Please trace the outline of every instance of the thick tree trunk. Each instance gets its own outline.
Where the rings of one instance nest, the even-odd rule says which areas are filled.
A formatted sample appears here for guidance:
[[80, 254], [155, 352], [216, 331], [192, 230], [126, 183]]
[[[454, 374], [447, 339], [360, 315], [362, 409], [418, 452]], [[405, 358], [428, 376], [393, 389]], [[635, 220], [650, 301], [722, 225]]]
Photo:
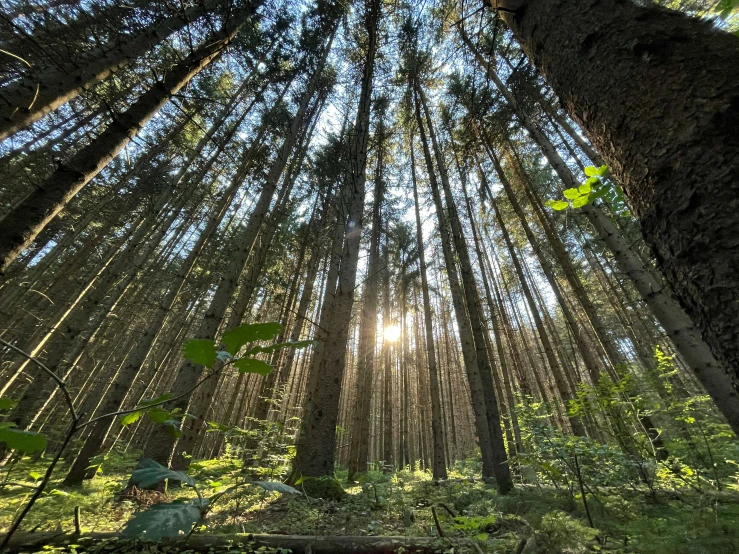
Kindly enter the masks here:
[[331, 475], [334, 470], [336, 435], [340, 396], [345, 367], [348, 336], [353, 304], [364, 208], [367, 156], [370, 128], [371, 99], [378, 41], [378, 23], [381, 16], [381, 4], [379, 0], [373, 0], [366, 5], [364, 18], [368, 38], [367, 51], [362, 74], [361, 89], [348, 163], [347, 188], [348, 219], [341, 219], [344, 237], [339, 270], [338, 283], [331, 307], [331, 318], [325, 332], [325, 343], [322, 349], [315, 351], [318, 358], [311, 369], [304, 409], [304, 416], [299, 434], [297, 452], [293, 464], [292, 479], [297, 479], [302, 475], [311, 477]]
[[367, 272], [363, 291], [360, 324], [360, 334], [357, 364], [356, 404], [354, 412], [348, 469], [348, 478], [352, 480], [356, 473], [366, 471], [368, 459], [368, 445], [370, 433], [370, 405], [372, 400], [377, 334], [378, 281], [380, 277], [380, 243], [383, 223], [382, 212], [385, 190], [384, 175], [383, 171], [385, 143], [386, 139], [383, 118], [386, 113], [378, 110], [377, 118], [378, 123], [375, 135], [377, 161], [374, 178], [374, 196], [372, 212], [372, 224]]
[[735, 390], [729, 394], [719, 369], [703, 362], [691, 366], [736, 430], [737, 410], [727, 408], [737, 402], [736, 388], [739, 383], [739, 245], [734, 239], [739, 213], [735, 191], [739, 172], [739, 72], [735, 71], [739, 52], [739, 38], [716, 29], [710, 22], [697, 20], [654, 6], [641, 7], [629, 1], [599, 0], [586, 5], [546, 0], [502, 2], [514, 12], [502, 14], [531, 60], [540, 69], [572, 117], [585, 130], [624, 189], [641, 226], [646, 241], [685, 311], [731, 376]]
[[[739, 433], [739, 394], [732, 379], [717, 362], [708, 346], [683, 309], [672, 296], [668, 288], [663, 285], [643, 263], [618, 228], [598, 206], [590, 204], [581, 209], [615, 257], [620, 268], [628, 275], [644, 300], [650, 307], [659, 322], [673, 341], [677, 348], [735, 431]], [[566, 187], [578, 187], [579, 183], [560, 156], [548, 138], [520, 109], [515, 99], [463, 31], [462, 38], [474, 54], [478, 62], [487, 69], [489, 76], [540, 148]], [[628, 0], [619, 6], [629, 5], [639, 12], [669, 15], [661, 9], [655, 12], [634, 6]], [[651, 101], [651, 92], [645, 91], [638, 93], [633, 105], [640, 106], [638, 99]], [[703, 29], [703, 24], [691, 22], [681, 15], [671, 14], [668, 19], [675, 17], [682, 22], [697, 25], [699, 29]], [[613, 174], [624, 184], [624, 173], [612, 167]], [[597, 97], [598, 102], [608, 96], [594, 90], [592, 94]], [[619, 67], [631, 64], [630, 58], [617, 63]], [[612, 109], [614, 103], [609, 101], [603, 105], [604, 110]], [[641, 37], [646, 41], [651, 40], [646, 32]], [[545, 0], [531, 0], [538, 4], [546, 4]], [[627, 113], [633, 104], [625, 103]], [[580, 36], [584, 30], [578, 28], [576, 36]], [[724, 255], [724, 260], [732, 260], [731, 255]], [[662, 113], [663, 105], [653, 113]], [[655, 25], [654, 19], [650, 17], [650, 25]], [[683, 71], [679, 63], [675, 70]], [[630, 139], [626, 138], [626, 146], [630, 145]], [[662, 123], [658, 121], [655, 126], [662, 127]], [[586, 72], [578, 65], [578, 71]], [[739, 160], [739, 154], [732, 159]], [[695, 236], [702, 236], [697, 230]], [[708, 36], [714, 36], [713, 32], [709, 32]], [[608, 133], [618, 132], [608, 129]], [[648, 180], [655, 179], [652, 174]], [[704, 334], [704, 338], [709, 339], [708, 335]], [[663, 32], [656, 36], [664, 36]], [[693, 240], [691, 235], [687, 240]], [[693, 59], [692, 55], [686, 59]], [[575, 89], [573, 94], [579, 93]], [[610, 90], [615, 91], [617, 87]]]

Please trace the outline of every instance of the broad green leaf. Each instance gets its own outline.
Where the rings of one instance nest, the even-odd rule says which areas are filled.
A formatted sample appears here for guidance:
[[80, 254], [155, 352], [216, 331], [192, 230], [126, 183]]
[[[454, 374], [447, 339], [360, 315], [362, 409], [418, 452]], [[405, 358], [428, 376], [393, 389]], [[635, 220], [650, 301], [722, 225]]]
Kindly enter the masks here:
[[273, 367], [264, 361], [252, 358], [240, 358], [234, 362], [234, 364], [240, 373], [256, 373], [262, 375], [268, 375], [273, 369]]
[[130, 413], [129, 413], [122, 416], [120, 422], [122, 426], [126, 426], [135, 423], [143, 415], [143, 411], [135, 411]]
[[26, 454], [43, 451], [46, 446], [46, 438], [42, 435], [38, 433], [20, 430], [11, 423], [5, 423], [0, 425], [0, 441], [6, 444], [9, 449], [13, 449]]
[[269, 322], [267, 323], [245, 324], [231, 330], [224, 334], [222, 341], [228, 350], [227, 352], [236, 353], [247, 343], [259, 340], [269, 340], [275, 337], [282, 329], [282, 325], [276, 322]]
[[580, 196], [580, 193], [577, 188], [571, 188], [563, 190], [563, 193], [564, 197], [570, 199], [574, 199]]
[[258, 486], [268, 491], [272, 491], [276, 492], [294, 494], [299, 494], [298, 490], [290, 486], [280, 482], [251, 481], [250, 483], [254, 485]]
[[13, 399], [5, 397], [0, 397], [0, 411], [3, 411], [8, 410], [14, 408], [17, 403], [17, 401]]
[[148, 488], [166, 479], [181, 481], [191, 486], [195, 484], [194, 480], [189, 476], [183, 472], [171, 470], [148, 458], [141, 461], [138, 468], [131, 474], [131, 482], [141, 488]]
[[317, 341], [312, 340], [305, 340], [301, 341], [292, 341], [274, 344], [267, 346], [258, 346], [251, 348], [247, 351], [247, 354], [264, 353], [269, 353], [286, 348], [293, 348], [298, 349], [310, 346]]
[[552, 202], [549, 207], [556, 211], [561, 211], [566, 209], [569, 207], [569, 203], [565, 201], [559, 200], [557, 201], [552, 201]]
[[31, 477], [32, 480], [35, 481], [39, 480], [42, 476], [41, 474], [35, 471], [32, 471], [28, 473], [28, 476]]
[[589, 196], [587, 195], [583, 195], [583, 196], [577, 198], [577, 199], [573, 200], [573, 208], [579, 208], [584, 206], [588, 204], [589, 202]]
[[583, 195], [588, 194], [592, 191], [592, 187], [590, 183], [587, 181], [580, 185], [577, 189], [580, 195]]
[[476, 534], [475, 538], [480, 541], [485, 541], [488, 539], [489, 535], [490, 534], [485, 533], [481, 533], [477, 535]]
[[212, 340], [205, 339], [190, 339], [184, 344], [183, 351], [184, 357], [194, 363], [208, 367], [212, 366], [217, 361], [217, 352]]
[[726, 19], [731, 13], [735, 9], [739, 7], [739, 0], [722, 0], [717, 3], [714, 9], [717, 12], [719, 12], [719, 15], [722, 19]]
[[164, 423], [172, 417], [169, 411], [157, 407], [146, 411], [148, 416], [152, 422], [162, 424], [160, 423]]
[[138, 514], [127, 523], [122, 533], [124, 537], [137, 537], [154, 541], [169, 537], [175, 537], [189, 534], [195, 524], [201, 523], [202, 517], [201, 508], [192, 503], [172, 503], [170, 504], [155, 504], [145, 511]]
[[141, 401], [138, 406], [141, 407], [146, 407], [163, 402], [170, 399], [174, 396], [172, 393], [165, 393], [158, 397], [146, 400]]
[[596, 172], [596, 176], [601, 177], [605, 176], [608, 173], [609, 169], [607, 165], [603, 165], [598, 168]]
[[589, 202], [592, 202], [597, 199], [604, 197], [608, 192], [608, 188], [604, 187], [603, 187], [591, 193], [588, 197]]
[[598, 175], [598, 170], [599, 169], [594, 166], [588, 166], [584, 168], [584, 172], [586, 176], [590, 177], [594, 177]]
[[165, 430], [172, 438], [177, 439], [182, 437], [183, 433], [180, 428], [181, 422], [177, 420], [171, 420], [171, 419], [163, 422], [165, 426]]

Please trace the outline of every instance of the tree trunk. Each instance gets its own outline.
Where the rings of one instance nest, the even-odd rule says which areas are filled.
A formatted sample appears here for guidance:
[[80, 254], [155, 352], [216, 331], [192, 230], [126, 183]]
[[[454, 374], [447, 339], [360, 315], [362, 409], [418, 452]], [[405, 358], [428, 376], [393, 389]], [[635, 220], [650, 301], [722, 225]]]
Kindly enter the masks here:
[[311, 368], [311, 377], [304, 406], [304, 414], [291, 479], [296, 481], [301, 475], [313, 477], [331, 475], [334, 469], [336, 434], [341, 387], [344, 374], [348, 335], [353, 305], [363, 217], [372, 91], [378, 40], [378, 24], [382, 7], [379, 0], [373, 0], [366, 7], [364, 18], [368, 36], [367, 53], [364, 63], [360, 94], [350, 156], [348, 160], [348, 219], [345, 224], [344, 243], [341, 256], [338, 283], [333, 301], [331, 318], [326, 329], [325, 344], [317, 364]]
[[[513, 488], [510, 472], [507, 462], [500, 417], [495, 391], [494, 368], [489, 353], [479, 308], [477, 301], [479, 297], [466, 242], [450, 186], [446, 164], [438, 142], [424, 93], [421, 87], [417, 84], [417, 92], [424, 110], [428, 130], [435, 156], [446, 203], [448, 218], [451, 224], [451, 234], [459, 260], [463, 287], [470, 326], [474, 343], [479, 372], [483, 387], [487, 392], [484, 400], [494, 466], [494, 474], [499, 492], [505, 494]], [[437, 213], [441, 211], [441, 199], [439, 198]], [[498, 395], [501, 402], [503, 395]]]
[[[46, 70], [37, 75], [31, 75], [17, 84], [6, 88], [0, 92], [0, 141], [27, 127], [44, 116], [93, 86], [140, 56], [175, 32], [185, 27], [195, 20], [227, 4], [221, 0], [208, 0], [162, 22], [157, 22], [122, 40], [117, 38], [85, 55], [73, 67], [63, 68], [54, 67]], [[253, 13], [260, 3], [255, 2], [251, 9]]]
[[433, 319], [430, 302], [426, 263], [425, 258], [425, 246], [423, 238], [417, 187], [415, 178], [413, 180], [417, 243], [422, 289], [425, 330], [425, 348], [430, 380], [431, 407], [432, 413], [433, 463], [433, 479], [438, 480], [447, 478], [442, 434], [441, 403], [439, 376], [433, 333]]
[[[685, 360], [690, 366], [735, 431], [739, 433], [739, 395], [730, 377], [717, 362], [707, 344], [701, 338], [699, 332], [666, 287], [658, 281], [633, 250], [618, 228], [598, 206], [592, 204], [583, 206], [582, 210], [615, 257], [619, 266], [629, 277]], [[505, 98], [533, 139], [539, 146], [566, 187], [570, 188], [579, 186], [579, 183], [556, 151], [550, 140], [531, 121], [519, 108], [515, 99], [463, 31], [462, 38], [471, 49], [479, 63], [488, 70], [488, 74]], [[629, 2], [624, 2], [618, 10], [628, 6], [636, 11], [635, 18], [638, 13], [664, 15], [671, 21], [674, 17], [678, 21], [703, 28], [703, 24], [692, 22], [681, 15], [670, 15], [662, 10], [653, 11], [645, 8], [638, 8]], [[613, 174], [626, 186], [623, 172], [612, 167]], [[652, 101], [651, 92], [639, 92], [638, 97], [645, 101]], [[599, 102], [608, 96], [593, 91]], [[606, 102], [605, 108], [612, 109], [614, 103], [610, 100]], [[654, 118], [657, 128], [663, 128], [661, 120]], [[575, 36], [580, 36], [586, 30], [577, 28]], [[632, 62], [631, 58], [618, 64], [626, 64], [629, 68]], [[578, 65], [578, 76], [587, 72]], [[640, 106], [640, 102], [630, 103], [623, 104], [627, 106]], [[661, 114], [665, 106], [661, 106], [653, 112]], [[538, 4], [546, 4], [546, 0], [531, 0]], [[655, 25], [655, 19], [650, 15], [649, 25]], [[644, 30], [643, 38], [648, 41], [650, 35]], [[567, 27], [567, 33], [575, 32], [574, 28]], [[725, 255], [723, 260], [732, 260], [731, 256]], [[643, 69], [649, 64], [636, 64]], [[682, 74], [684, 70], [681, 66], [676, 69]], [[724, 36], [710, 32], [709, 36]], [[608, 10], [609, 16], [605, 19], [610, 21], [612, 16]], [[692, 121], [688, 116], [681, 121]], [[613, 3], [604, 0], [601, 5]], [[630, 139], [626, 139], [626, 147], [630, 144]], [[694, 59], [695, 53], [686, 59]], [[600, 8], [591, 13], [600, 13]], [[642, 151], [646, 152], [650, 149], [645, 147]], [[732, 159], [739, 160], [739, 154]], [[719, 222], [720, 217], [712, 218]], [[664, 36], [663, 32], [655, 36]], [[615, 59], [608, 63], [617, 63]], [[710, 337], [704, 333], [707, 341]], [[711, 344], [715, 348], [715, 339]], [[595, 32], [593, 40], [597, 41]], [[724, 207], [731, 203], [726, 201]], [[684, 301], [683, 294], [680, 301]], [[602, 26], [600, 21], [598, 28]]]
[[[651, 5], [644, 7], [628, 1], [602, 0], [584, 6], [544, 0], [511, 1], [512, 12], [502, 14], [531, 60], [540, 69], [572, 117], [587, 133], [622, 186], [659, 265], [685, 311], [731, 376], [734, 391], [729, 392], [723, 370], [704, 357], [690, 356], [690, 365], [735, 429], [739, 429], [737, 397], [739, 378], [739, 288], [737, 284], [739, 244], [733, 239], [739, 216], [734, 190], [739, 173], [739, 142], [736, 131], [739, 122], [739, 72], [735, 71], [739, 52], [739, 38], [717, 29], [709, 22], [691, 19], [682, 14]], [[687, 321], [667, 332], [681, 349], [700, 349], [700, 335]]]
[[0, 273], [4, 272], [12, 261], [91, 179], [97, 175], [132, 139], [146, 123], [168, 102], [170, 98], [204, 68], [220, 55], [247, 21], [251, 12], [245, 11], [241, 17], [214, 35], [167, 74], [162, 81], [158, 81], [125, 112], [119, 115], [97, 139], [77, 153], [71, 160], [59, 166], [51, 176], [0, 222]]

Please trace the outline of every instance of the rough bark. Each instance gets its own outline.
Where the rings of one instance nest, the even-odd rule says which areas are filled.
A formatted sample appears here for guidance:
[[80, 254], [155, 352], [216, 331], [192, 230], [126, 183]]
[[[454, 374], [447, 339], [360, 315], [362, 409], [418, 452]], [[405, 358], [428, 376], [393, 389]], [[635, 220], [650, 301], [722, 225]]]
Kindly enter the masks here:
[[[697, 328], [701, 328], [700, 318], [695, 326], [681, 306], [672, 296], [670, 289], [659, 281], [633, 250], [618, 228], [597, 205], [590, 204], [581, 209], [613, 254], [619, 266], [629, 277], [683, 357], [735, 431], [739, 432], [739, 394], [732, 379], [716, 360], [708, 344], [716, 348], [704, 331], [703, 340]], [[578, 187], [579, 183], [547, 137], [519, 108], [515, 99], [463, 31], [462, 38], [475, 55], [477, 61], [488, 70], [489, 76], [540, 148], [566, 187]], [[614, 174], [626, 189], [624, 172], [611, 166]], [[652, 92], [642, 91], [639, 98], [646, 100]], [[607, 96], [593, 92], [599, 102]], [[682, 16], [677, 16], [679, 20], [694, 24]], [[624, 2], [640, 13], [638, 8], [629, 2]], [[733, 259], [730, 255], [724, 254], [724, 261]], [[650, 40], [648, 34], [640, 35], [646, 41]], [[612, 109], [612, 105], [608, 102], [603, 109]], [[699, 233], [696, 227], [695, 236], [708, 236]], [[613, 165], [614, 158], [610, 160], [606, 157], [606, 161]], [[577, 35], [581, 35], [583, 30], [578, 28]], [[627, 63], [621, 59], [619, 67]], [[654, 113], [662, 113], [663, 106]], [[703, 206], [698, 212], [705, 214]], [[587, 131], [588, 126], [579, 121]], [[686, 302], [681, 294], [680, 302]], [[722, 221], [720, 214], [716, 221]], [[629, 138], [625, 147], [630, 146]], [[666, 13], [659, 9], [656, 13]], [[652, 18], [650, 25], [656, 24]], [[581, 66], [577, 66], [579, 71], [583, 70]], [[732, 159], [739, 159], [739, 154]]]
[[[538, 67], [575, 121], [587, 132], [595, 147], [623, 187], [658, 264], [686, 313], [733, 379], [734, 393], [728, 393], [720, 370], [703, 359], [691, 364], [703, 384], [736, 428], [736, 393], [739, 376], [739, 288], [737, 284], [739, 245], [734, 239], [739, 214], [735, 186], [739, 173], [739, 141], [736, 130], [739, 123], [739, 73], [735, 70], [739, 52], [739, 38], [717, 29], [709, 22], [696, 20], [662, 8], [612, 0], [599, 0], [586, 6], [559, 1], [529, 0], [512, 4], [513, 13], [502, 14], [531, 60]], [[668, 331], [672, 339], [693, 335], [686, 343], [697, 349], [700, 337], [687, 320], [677, 336]]]
[[348, 164], [348, 219], [339, 227], [344, 227], [344, 237], [339, 270], [338, 284], [332, 303], [331, 319], [326, 327], [325, 344], [319, 353], [320, 358], [311, 370], [296, 456], [293, 463], [292, 477], [296, 479], [301, 475], [313, 477], [331, 475], [334, 470], [336, 435], [340, 395], [345, 366], [348, 335], [353, 304], [363, 217], [372, 91], [378, 40], [378, 23], [381, 16], [381, 4], [379, 0], [373, 0], [367, 4], [364, 17], [368, 40], [361, 82], [361, 89]]

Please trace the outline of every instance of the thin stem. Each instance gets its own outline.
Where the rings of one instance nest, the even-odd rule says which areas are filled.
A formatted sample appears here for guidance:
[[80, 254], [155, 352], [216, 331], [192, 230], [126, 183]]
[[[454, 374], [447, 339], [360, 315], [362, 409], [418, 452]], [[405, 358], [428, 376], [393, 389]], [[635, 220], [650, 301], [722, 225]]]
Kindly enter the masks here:
[[69, 430], [66, 435], [64, 441], [47, 469], [43, 478], [23, 510], [16, 519], [6, 534], [0, 547], [0, 553], [6, 548], [11, 538], [37, 500], [42, 494], [51, 478], [52, 474], [64, 451], [75, 433], [78, 429], [76, 425], [76, 421], [72, 421]]
[[142, 410], [147, 410], [154, 407], [168, 403], [188, 395], [210, 378], [218, 374], [219, 371], [225, 367], [224, 365], [202, 379], [189, 389], [181, 394], [155, 403], [149, 404], [143, 407], [141, 406], [101, 415], [91, 419], [77, 426], [77, 429], [81, 429], [100, 420], [127, 414]]
[[36, 364], [55, 381], [62, 391], [66, 402], [70, 411], [73, 421], [76, 423], [79, 419], [75, 410], [72, 399], [68, 391], [66, 383], [53, 371], [36, 358], [21, 349], [2, 339], [0, 339], [0, 344], [1, 344], [17, 352]]

